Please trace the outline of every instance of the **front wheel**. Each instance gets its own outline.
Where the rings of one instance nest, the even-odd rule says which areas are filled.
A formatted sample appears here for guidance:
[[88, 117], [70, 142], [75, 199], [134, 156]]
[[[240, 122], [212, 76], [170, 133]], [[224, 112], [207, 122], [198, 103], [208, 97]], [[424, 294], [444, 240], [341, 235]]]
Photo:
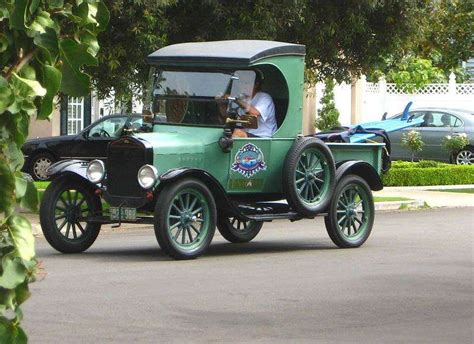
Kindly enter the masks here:
[[242, 243], [249, 242], [257, 236], [263, 226], [263, 222], [253, 221], [248, 221], [242, 220], [236, 217], [218, 216], [217, 227], [222, 236], [228, 241], [232, 243]]
[[326, 229], [332, 241], [340, 248], [353, 248], [361, 246], [368, 238], [371, 232], [374, 220], [374, 203], [372, 193], [367, 183], [361, 177], [354, 175], [346, 175], [337, 184], [329, 209], [328, 214], [325, 218]]
[[40, 208], [40, 221], [43, 233], [49, 244], [58, 251], [65, 253], [78, 253], [86, 250], [94, 243], [100, 231], [101, 225], [102, 224], [88, 221], [88, 217], [102, 213], [101, 199], [94, 192], [92, 188], [84, 182], [79, 180], [64, 177], [53, 180], [45, 191]]
[[155, 235], [160, 246], [167, 254], [176, 259], [193, 259], [203, 254], [208, 248], [212, 240], [215, 231], [216, 223], [216, 205], [213, 197], [207, 186], [200, 181], [192, 178], [188, 178], [166, 186], [160, 191], [157, 201], [155, 211]]

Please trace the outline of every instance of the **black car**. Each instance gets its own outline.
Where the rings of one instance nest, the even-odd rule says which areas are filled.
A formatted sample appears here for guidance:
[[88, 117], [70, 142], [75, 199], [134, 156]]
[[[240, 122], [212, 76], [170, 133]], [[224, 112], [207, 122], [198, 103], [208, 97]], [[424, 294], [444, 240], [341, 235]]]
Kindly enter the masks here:
[[88, 160], [99, 159], [103, 160], [106, 159], [106, 150], [109, 143], [124, 134], [133, 131], [139, 130], [142, 125], [142, 117], [136, 114], [130, 115], [125, 114], [117, 115], [105, 116], [90, 125], [81, 132], [76, 135], [72, 135], [42, 138], [33, 139], [29, 140], [23, 145], [22, 149], [25, 159], [23, 171], [30, 174], [36, 180], [47, 180], [46, 171], [50, 165], [59, 160], [74, 159]]

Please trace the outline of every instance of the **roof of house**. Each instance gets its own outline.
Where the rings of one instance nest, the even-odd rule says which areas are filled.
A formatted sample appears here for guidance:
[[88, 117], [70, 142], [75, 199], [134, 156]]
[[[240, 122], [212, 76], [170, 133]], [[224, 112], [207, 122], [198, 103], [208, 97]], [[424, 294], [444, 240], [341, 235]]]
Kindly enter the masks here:
[[259, 40], [228, 40], [226, 41], [198, 42], [194, 43], [184, 43], [167, 46], [156, 51], [148, 56], [148, 62], [152, 64], [164, 64], [180, 62], [216, 62], [236, 64], [250, 64], [264, 58], [285, 55], [305, 55], [305, 45], [280, 42]]

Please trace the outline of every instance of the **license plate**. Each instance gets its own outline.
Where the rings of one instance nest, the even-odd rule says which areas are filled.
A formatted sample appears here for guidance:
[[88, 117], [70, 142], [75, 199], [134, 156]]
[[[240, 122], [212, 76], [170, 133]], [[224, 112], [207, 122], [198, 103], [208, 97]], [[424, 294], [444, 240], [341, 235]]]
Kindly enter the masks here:
[[136, 210], [135, 208], [131, 208], [121, 207], [122, 208], [116, 207], [111, 207], [110, 210], [110, 219], [113, 220], [131, 221], [135, 221], [136, 219]]

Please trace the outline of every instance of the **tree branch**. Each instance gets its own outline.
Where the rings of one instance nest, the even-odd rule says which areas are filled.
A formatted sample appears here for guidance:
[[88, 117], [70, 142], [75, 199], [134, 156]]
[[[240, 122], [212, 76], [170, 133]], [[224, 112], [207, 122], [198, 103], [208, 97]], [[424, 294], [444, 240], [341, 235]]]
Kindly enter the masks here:
[[12, 65], [7, 72], [5, 76], [6, 80], [8, 81], [11, 77], [14, 72], [16, 72], [20, 71], [23, 67], [25, 65], [33, 58], [37, 51], [37, 48], [36, 48], [32, 50], [27, 54], [22, 56], [21, 51], [19, 57], [15, 64]]

